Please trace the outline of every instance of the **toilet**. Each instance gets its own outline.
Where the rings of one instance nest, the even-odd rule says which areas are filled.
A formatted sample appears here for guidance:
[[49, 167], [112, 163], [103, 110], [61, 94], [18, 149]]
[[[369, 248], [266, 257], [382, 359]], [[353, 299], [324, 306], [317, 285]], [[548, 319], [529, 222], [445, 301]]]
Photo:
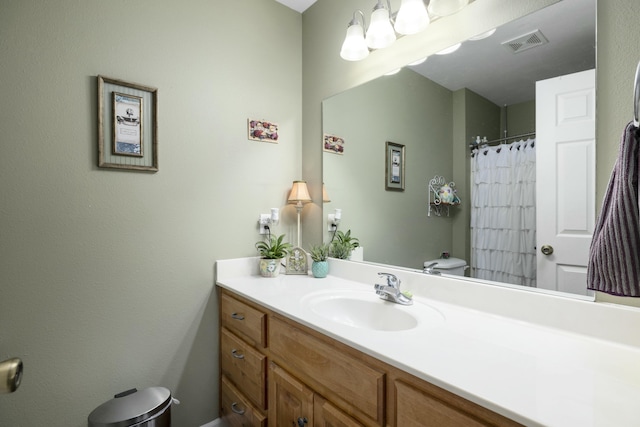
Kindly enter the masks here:
[[466, 261], [458, 258], [450, 257], [448, 258], [440, 258], [428, 261], [425, 261], [423, 267], [427, 268], [426, 267], [434, 263], [438, 263], [432, 268], [437, 271], [443, 274], [448, 274], [453, 275], [464, 276], [464, 273], [467, 267]]

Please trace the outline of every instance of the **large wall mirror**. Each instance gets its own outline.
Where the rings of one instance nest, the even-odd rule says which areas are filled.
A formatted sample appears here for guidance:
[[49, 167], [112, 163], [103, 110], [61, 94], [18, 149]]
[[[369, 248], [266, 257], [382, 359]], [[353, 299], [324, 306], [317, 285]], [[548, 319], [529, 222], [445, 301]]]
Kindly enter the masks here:
[[[468, 264], [478, 266], [477, 239], [494, 239], [491, 235], [480, 237], [471, 231], [471, 224], [497, 221], [485, 219], [471, 209], [471, 200], [479, 197], [471, 182], [474, 156], [469, 146], [478, 137], [491, 141], [508, 136], [508, 140], [502, 142], [508, 151], [514, 151], [510, 143], [522, 141], [521, 145], [514, 145], [516, 151], [525, 152], [525, 142], [536, 144], [536, 82], [595, 69], [596, 0], [563, 0], [497, 28], [493, 34], [485, 38], [465, 41], [455, 52], [445, 55], [432, 55], [420, 64], [409, 64], [393, 75], [387, 75], [323, 100], [323, 134], [339, 142], [338, 149], [329, 140], [323, 153], [323, 181], [331, 202], [324, 204], [324, 240], [329, 241], [333, 237], [327, 226], [327, 215], [341, 209], [341, 220], [337, 230], [350, 231], [363, 245], [363, 261], [422, 270], [425, 262], [441, 259], [443, 252]], [[531, 253], [528, 259], [517, 263], [534, 263], [534, 276], [507, 273], [489, 278], [470, 268], [465, 271], [466, 278], [538, 289], [535, 274], [535, 257], [541, 255], [535, 239], [535, 227], [524, 237], [513, 237], [507, 247], [526, 246]], [[434, 208], [429, 182], [436, 177], [442, 177], [445, 183], [454, 182], [460, 205]], [[404, 173], [403, 189], [388, 188], [388, 141], [404, 147], [400, 165]], [[514, 264], [513, 258], [493, 256], [489, 263], [509, 265]], [[589, 298], [586, 288], [574, 293]], [[514, 193], [521, 196], [523, 190], [517, 188]], [[535, 216], [535, 194], [532, 203]], [[499, 220], [502, 227], [507, 218]]]

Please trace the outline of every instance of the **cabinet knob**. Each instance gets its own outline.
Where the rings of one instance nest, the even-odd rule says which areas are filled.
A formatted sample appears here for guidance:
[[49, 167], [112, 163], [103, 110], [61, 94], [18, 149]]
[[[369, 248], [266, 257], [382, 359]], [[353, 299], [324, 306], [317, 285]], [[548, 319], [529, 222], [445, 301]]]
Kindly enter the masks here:
[[238, 320], [244, 320], [245, 317], [235, 312], [231, 314], [231, 316], [232, 318]]
[[237, 404], [237, 402], [233, 402], [231, 406], [231, 410], [235, 413], [240, 415], [244, 415], [245, 411], [246, 410], [240, 409], [238, 409]]
[[232, 349], [232, 351], [231, 352], [233, 357], [239, 359], [244, 359], [244, 355], [239, 353], [237, 349]]
[[308, 422], [307, 418], [305, 417], [299, 417], [297, 421], [297, 427], [304, 427]]

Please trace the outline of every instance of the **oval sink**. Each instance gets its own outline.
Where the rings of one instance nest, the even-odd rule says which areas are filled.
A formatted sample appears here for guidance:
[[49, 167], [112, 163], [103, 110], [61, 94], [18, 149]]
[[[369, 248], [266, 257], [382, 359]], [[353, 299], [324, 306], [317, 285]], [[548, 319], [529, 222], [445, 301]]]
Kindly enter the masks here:
[[400, 331], [416, 328], [427, 315], [432, 322], [443, 321], [442, 315], [432, 308], [420, 303], [415, 303], [411, 307], [385, 301], [379, 298], [372, 289], [371, 292], [357, 291], [328, 291], [306, 297], [304, 303], [310, 311], [328, 320], [352, 327], [378, 331]]

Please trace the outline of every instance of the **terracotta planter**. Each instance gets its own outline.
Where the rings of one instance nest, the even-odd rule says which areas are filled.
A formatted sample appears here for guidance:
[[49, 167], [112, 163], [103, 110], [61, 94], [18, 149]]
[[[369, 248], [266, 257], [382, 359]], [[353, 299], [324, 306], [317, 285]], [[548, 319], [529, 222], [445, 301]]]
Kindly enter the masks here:
[[313, 261], [312, 264], [312, 268], [311, 268], [313, 276], [317, 278], [323, 278], [327, 276], [329, 270], [329, 266], [328, 261]]
[[266, 277], [277, 277], [280, 271], [280, 267], [282, 259], [267, 259], [261, 258], [259, 261], [259, 269], [261, 276]]

